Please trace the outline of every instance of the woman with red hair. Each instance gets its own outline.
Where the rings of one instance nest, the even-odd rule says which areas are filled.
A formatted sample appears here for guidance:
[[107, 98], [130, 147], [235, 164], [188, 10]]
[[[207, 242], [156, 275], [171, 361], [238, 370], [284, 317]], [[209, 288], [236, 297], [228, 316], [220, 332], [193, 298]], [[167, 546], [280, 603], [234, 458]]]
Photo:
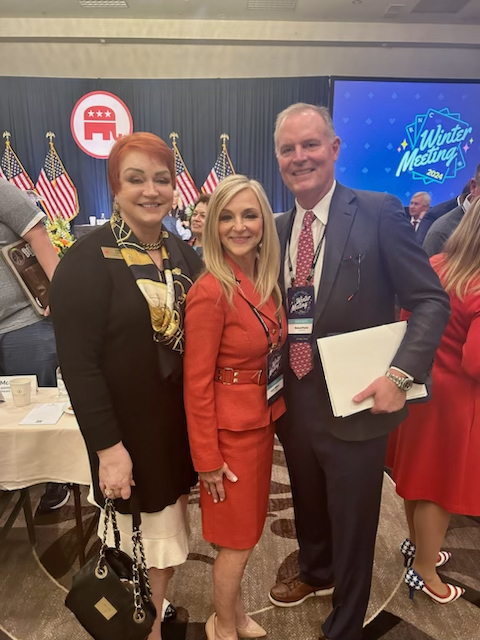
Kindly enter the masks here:
[[[114, 499], [125, 551], [130, 552], [132, 524], [129, 501], [131, 486], [135, 485], [140, 504], [143, 538], [155, 606], [160, 614], [166, 587], [174, 566], [185, 562], [188, 552], [186, 517], [187, 494], [196, 480], [190, 456], [183, 403], [182, 364], [184, 345], [184, 307], [186, 295], [203, 263], [188, 245], [162, 228], [162, 221], [172, 207], [175, 174], [173, 153], [163, 140], [150, 133], [135, 133], [117, 140], [111, 151], [107, 176], [115, 199], [111, 221], [75, 243], [61, 262], [52, 285], [50, 300], [62, 373], [89, 453], [93, 483], [93, 500], [101, 507], [106, 496]], [[161, 638], [159, 615], [149, 636], [150, 640]]]

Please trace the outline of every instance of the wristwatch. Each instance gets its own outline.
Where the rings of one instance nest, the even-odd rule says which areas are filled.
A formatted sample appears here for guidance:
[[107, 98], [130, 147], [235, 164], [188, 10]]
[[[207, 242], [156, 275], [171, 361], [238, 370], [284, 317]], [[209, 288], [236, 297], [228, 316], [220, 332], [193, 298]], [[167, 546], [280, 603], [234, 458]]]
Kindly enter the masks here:
[[406, 392], [412, 388], [413, 384], [413, 380], [407, 377], [398, 376], [394, 374], [389, 371], [385, 372], [385, 376], [389, 379], [402, 391]]

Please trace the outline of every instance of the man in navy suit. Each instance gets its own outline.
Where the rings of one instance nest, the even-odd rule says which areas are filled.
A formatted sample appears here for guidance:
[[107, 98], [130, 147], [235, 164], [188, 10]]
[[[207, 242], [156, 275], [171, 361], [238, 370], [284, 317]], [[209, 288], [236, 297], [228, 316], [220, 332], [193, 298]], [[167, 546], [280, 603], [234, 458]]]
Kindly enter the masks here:
[[[296, 103], [278, 115], [275, 132], [276, 153], [282, 178], [297, 199], [292, 210], [276, 218], [282, 251], [280, 280], [286, 300], [298, 300], [298, 290], [312, 292], [312, 310], [303, 316], [304, 323], [289, 323], [289, 365], [285, 374], [287, 413], [277, 424], [290, 472], [299, 549], [299, 574], [276, 584], [271, 590], [269, 598], [276, 606], [293, 606], [313, 595], [333, 594], [333, 610], [322, 626], [323, 638], [334, 640], [360, 640], [369, 596], [381, 496], [385, 452], [388, 435], [407, 415], [405, 390], [413, 380], [425, 381], [449, 315], [449, 302], [414, 233], [398, 199], [388, 194], [352, 190], [336, 182], [334, 172], [340, 144], [327, 108]], [[395, 295], [403, 307], [412, 312], [405, 337], [388, 370], [355, 397], [356, 402], [373, 396], [374, 408], [341, 419], [333, 416], [315, 340], [320, 337], [394, 322]], [[308, 307], [308, 292], [300, 301]], [[350, 374], [345, 362], [345, 375]]]
[[417, 242], [421, 243], [418, 238], [418, 234], [422, 226], [425, 214], [429, 210], [431, 202], [431, 198], [429, 194], [423, 190], [414, 194], [410, 200], [409, 209], [409, 214], [410, 222], [417, 236]]

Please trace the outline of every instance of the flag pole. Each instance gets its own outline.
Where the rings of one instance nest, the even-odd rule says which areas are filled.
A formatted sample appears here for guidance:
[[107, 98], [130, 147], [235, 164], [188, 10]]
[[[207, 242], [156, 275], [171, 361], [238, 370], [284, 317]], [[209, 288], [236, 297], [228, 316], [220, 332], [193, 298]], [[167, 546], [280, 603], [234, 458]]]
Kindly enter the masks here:
[[11, 158], [11, 150], [10, 139], [11, 135], [9, 131], [4, 131], [3, 133], [3, 137], [5, 140], [6, 155], [7, 159], [8, 167], [8, 174], [7, 178], [10, 182], [12, 176], [11, 165], [10, 156]]
[[223, 155], [222, 153], [223, 168], [222, 166], [223, 170], [222, 181], [225, 177], [226, 173], [226, 158], [228, 154], [226, 143], [226, 141], [230, 139], [229, 138], [228, 134], [224, 133], [222, 133], [220, 137], [222, 141], [222, 147]]

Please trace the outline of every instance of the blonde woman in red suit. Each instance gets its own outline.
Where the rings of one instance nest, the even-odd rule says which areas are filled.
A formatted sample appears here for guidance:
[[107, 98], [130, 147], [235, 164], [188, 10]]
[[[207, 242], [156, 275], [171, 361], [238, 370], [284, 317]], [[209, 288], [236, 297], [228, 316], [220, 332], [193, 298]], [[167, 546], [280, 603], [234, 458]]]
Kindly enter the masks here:
[[[254, 638], [266, 635], [266, 631], [246, 614], [241, 595], [240, 585], [248, 559], [263, 530], [268, 506], [275, 422], [285, 411], [283, 396], [276, 394], [267, 402], [266, 369], [274, 370], [287, 330], [278, 283], [279, 269], [279, 244], [272, 212], [264, 191], [259, 183], [239, 174], [224, 179], [216, 189], [209, 204], [204, 233], [204, 255], [206, 272], [192, 288], [187, 297], [186, 314], [186, 345], [184, 365], [185, 402], [192, 459], [200, 477], [203, 535], [206, 540], [220, 547], [213, 569], [213, 602], [215, 611], [205, 625], [208, 640], [235, 640], [239, 637]], [[272, 377], [280, 388], [284, 380], [277, 373]]]
[[415, 590], [421, 590], [437, 602], [445, 604], [457, 599], [465, 592], [460, 587], [442, 582], [435, 568], [450, 560], [451, 553], [440, 550], [448, 527], [451, 513], [480, 516], [480, 226], [480, 199], [476, 199], [465, 214], [460, 224], [445, 246], [444, 252], [431, 258], [431, 262], [450, 298], [451, 316], [438, 349], [433, 367], [432, 399], [429, 403], [412, 405], [408, 419], [400, 425], [394, 459], [393, 472], [398, 494], [404, 498], [410, 537], [402, 543], [401, 550], [405, 557], [408, 568], [405, 580], [413, 596]]

